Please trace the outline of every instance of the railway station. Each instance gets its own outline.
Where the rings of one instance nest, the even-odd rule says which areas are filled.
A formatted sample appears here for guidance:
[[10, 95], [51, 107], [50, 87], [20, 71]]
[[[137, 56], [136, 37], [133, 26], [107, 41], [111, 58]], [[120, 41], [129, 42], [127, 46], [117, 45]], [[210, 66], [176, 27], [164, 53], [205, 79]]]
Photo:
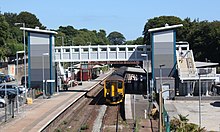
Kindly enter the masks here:
[[[111, 114], [119, 117], [118, 113], [122, 113], [122, 120], [130, 123], [136, 125], [138, 120], [141, 126], [140, 131], [148, 131], [152, 130], [152, 126], [148, 125], [153, 122], [148, 117], [154, 107], [160, 112], [164, 109], [160, 116], [160, 121], [163, 120], [164, 127], [169, 131], [169, 118], [176, 115], [172, 113], [172, 100], [194, 100], [201, 95], [208, 100], [213, 98], [220, 99], [220, 93], [219, 86], [215, 84], [220, 83], [220, 78], [216, 73], [216, 69], [217, 63], [205, 62], [198, 62], [194, 59], [193, 52], [189, 47], [188, 42], [176, 42], [176, 29], [182, 27], [182, 24], [169, 26], [167, 23], [164, 27], [160, 27], [148, 30], [151, 37], [151, 45], [114, 45], [80, 46], [66, 46], [54, 47], [54, 36], [56, 32], [52, 31], [28, 28], [20, 28], [28, 33], [28, 87], [31, 91], [30, 98], [33, 99], [33, 104], [27, 104], [21, 107], [24, 113], [18, 113], [14, 120], [1, 124], [1, 131], [52, 131], [57, 130], [57, 122], [62, 122], [69, 125], [70, 129], [79, 130], [86, 126], [90, 131], [111, 130], [114, 123], [108, 123]], [[73, 126], [68, 120], [68, 116], [74, 116], [81, 115], [80, 109], [93, 113], [97, 118], [87, 115], [79, 122], [75, 121]], [[122, 131], [130, 130], [137, 126], [132, 126], [127, 128], [121, 125], [114, 126]], [[99, 101], [109, 102], [111, 110], [107, 109], [105, 103]], [[98, 103], [99, 105], [98, 114], [93, 111]], [[120, 109], [113, 106], [120, 103]], [[154, 131], [158, 131], [158, 126], [154, 126]], [[84, 110], [82, 105], [89, 105]], [[107, 123], [98, 127], [101, 122]], [[123, 74], [118, 71], [123, 68]], [[95, 100], [98, 95], [102, 98]], [[90, 123], [94, 119], [96, 123]], [[106, 115], [105, 112], [111, 112]], [[92, 99], [91, 103], [88, 99]], [[38, 94], [39, 90], [42, 93]], [[157, 100], [160, 104], [156, 103]]]

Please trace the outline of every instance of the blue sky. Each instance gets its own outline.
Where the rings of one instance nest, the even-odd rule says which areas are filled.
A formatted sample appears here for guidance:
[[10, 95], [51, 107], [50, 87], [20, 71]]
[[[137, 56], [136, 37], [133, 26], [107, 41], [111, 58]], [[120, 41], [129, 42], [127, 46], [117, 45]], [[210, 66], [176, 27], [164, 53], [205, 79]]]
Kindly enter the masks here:
[[182, 1], [178, 0], [0, 0], [0, 9], [2, 13], [6, 12], [19, 13], [22, 11], [27, 11], [35, 14], [42, 24], [46, 26], [49, 29], [58, 29], [59, 26], [65, 26], [70, 25], [77, 29], [85, 28], [91, 30], [96, 30], [103, 29], [108, 33], [115, 31], [121, 32], [127, 40], [133, 40], [141, 36], [144, 26], [148, 19], [164, 15], [168, 16], [169, 15], [180, 17], [182, 19], [189, 17], [192, 19], [197, 19], [198, 17], [200, 21], [205, 20], [211, 21], [216, 20], [220, 20], [220, 0], [186, 0]]

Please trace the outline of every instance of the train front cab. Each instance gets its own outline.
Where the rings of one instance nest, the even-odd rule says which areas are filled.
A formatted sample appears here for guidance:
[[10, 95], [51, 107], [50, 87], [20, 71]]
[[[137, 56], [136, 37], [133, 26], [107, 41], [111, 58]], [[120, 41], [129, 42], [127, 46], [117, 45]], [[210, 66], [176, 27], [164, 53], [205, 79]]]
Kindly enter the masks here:
[[122, 80], [106, 80], [104, 84], [104, 96], [106, 100], [106, 103], [111, 104], [120, 104], [118, 103], [123, 102], [124, 94], [125, 94], [124, 91], [125, 91], [124, 88], [124, 81]]

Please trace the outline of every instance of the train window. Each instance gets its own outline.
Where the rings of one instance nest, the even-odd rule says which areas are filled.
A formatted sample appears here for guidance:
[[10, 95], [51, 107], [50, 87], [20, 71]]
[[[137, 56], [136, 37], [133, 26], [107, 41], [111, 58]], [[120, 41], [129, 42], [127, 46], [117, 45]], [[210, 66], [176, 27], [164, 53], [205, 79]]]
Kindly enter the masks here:
[[111, 83], [110, 82], [106, 82], [106, 88], [109, 89], [110, 89], [111, 85]]
[[122, 83], [120, 80], [118, 83], [118, 88], [123, 88]]

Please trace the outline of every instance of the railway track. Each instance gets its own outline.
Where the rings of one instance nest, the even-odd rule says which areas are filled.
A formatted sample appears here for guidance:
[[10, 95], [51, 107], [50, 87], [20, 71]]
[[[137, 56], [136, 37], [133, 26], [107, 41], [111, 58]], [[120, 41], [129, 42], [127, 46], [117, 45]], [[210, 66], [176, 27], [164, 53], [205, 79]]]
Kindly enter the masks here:
[[105, 100], [103, 96], [103, 84], [99, 83], [89, 92], [73, 104], [60, 115], [43, 130], [44, 131], [53, 131], [57, 132], [64, 131], [71, 131], [78, 132], [82, 131], [89, 132], [93, 131], [98, 132], [96, 131], [109, 132], [122, 131], [126, 130], [125, 124], [123, 124], [125, 119], [124, 110], [124, 103], [120, 103], [120, 105], [109, 105], [107, 106], [104, 104]]
[[97, 103], [102, 103], [99, 101], [101, 96], [103, 87], [101, 84], [97, 84], [95, 87], [84, 96], [70, 106], [63, 112], [54, 120], [47, 126], [41, 131], [47, 132], [50, 131], [57, 131], [55, 132], [64, 131], [78, 131], [81, 129], [88, 129], [92, 127], [86, 124], [85, 125], [85, 121], [94, 116], [93, 111], [95, 111], [95, 109], [98, 109], [97, 105], [93, 105]]
[[107, 109], [102, 122], [102, 129], [101, 127], [102, 132], [117, 132], [121, 131], [120, 132], [125, 130], [124, 127], [125, 129], [123, 122], [124, 124], [124, 107], [122, 102], [120, 105], [111, 105], [107, 106]]

